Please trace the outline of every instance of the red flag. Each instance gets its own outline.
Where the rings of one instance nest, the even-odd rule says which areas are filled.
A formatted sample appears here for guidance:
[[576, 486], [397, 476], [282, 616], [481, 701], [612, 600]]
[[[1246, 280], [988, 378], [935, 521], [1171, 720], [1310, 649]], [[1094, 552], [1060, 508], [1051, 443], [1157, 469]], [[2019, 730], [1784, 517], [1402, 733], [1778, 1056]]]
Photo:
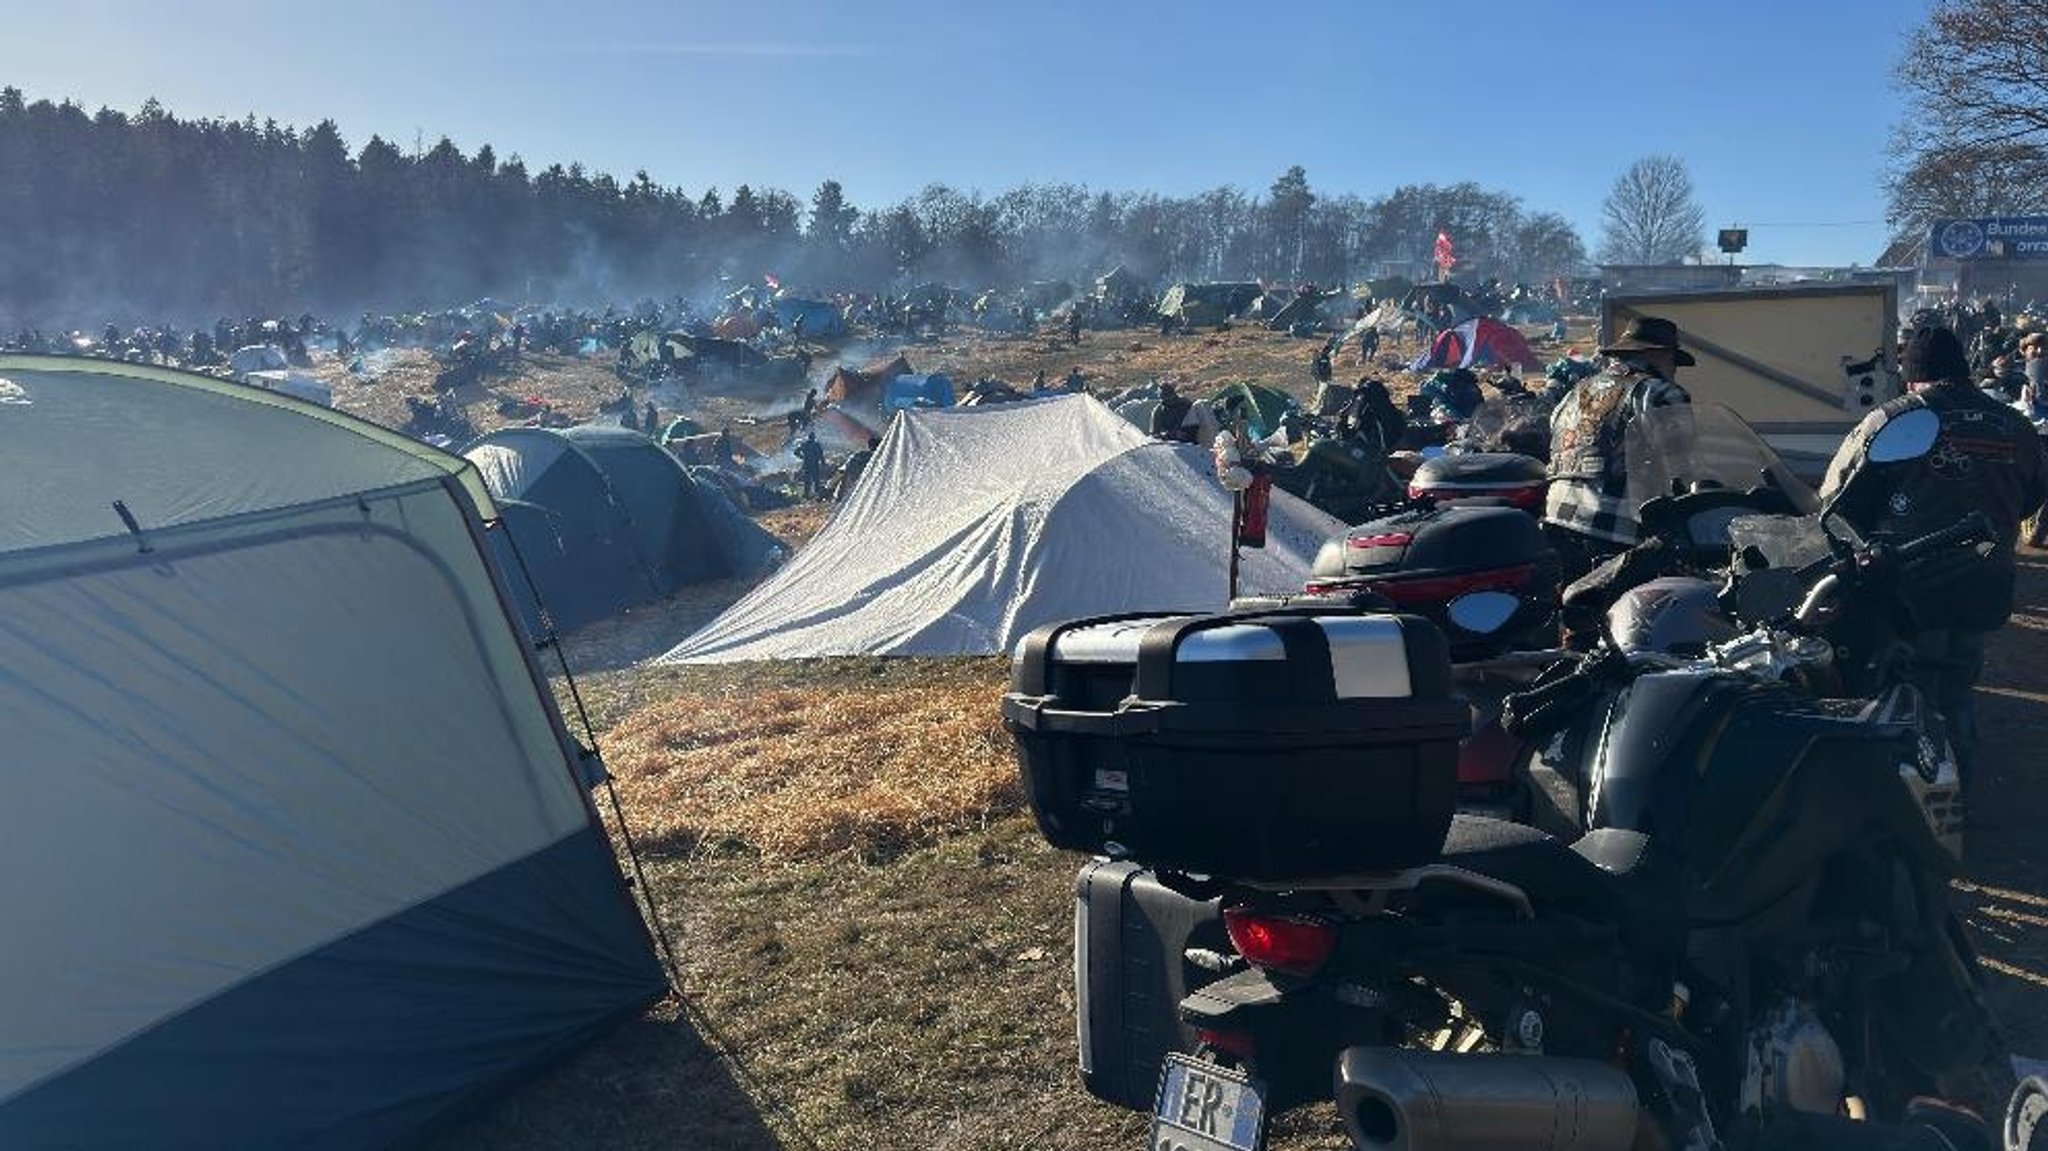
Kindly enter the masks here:
[[778, 278], [771, 273], [764, 273], [763, 278], [768, 287], [774, 290], [780, 290], [781, 286]]
[[1446, 231], [1440, 230], [1436, 237], [1434, 249], [1434, 263], [1441, 276], [1447, 276], [1456, 263], [1452, 242]]

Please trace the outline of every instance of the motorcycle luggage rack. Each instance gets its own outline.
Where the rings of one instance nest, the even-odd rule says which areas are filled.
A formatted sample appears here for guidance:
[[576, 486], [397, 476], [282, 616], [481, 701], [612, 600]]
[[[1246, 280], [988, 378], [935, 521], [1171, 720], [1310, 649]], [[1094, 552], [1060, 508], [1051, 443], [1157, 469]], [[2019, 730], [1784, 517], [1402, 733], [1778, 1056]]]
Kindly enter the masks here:
[[1533, 905], [1525, 891], [1516, 885], [1448, 864], [1437, 863], [1392, 872], [1279, 881], [1238, 881], [1238, 885], [1257, 890], [1326, 893], [1348, 911], [1363, 914], [1378, 914], [1384, 911], [1391, 895], [1397, 892], [1417, 890], [1424, 882], [1437, 881], [1465, 887], [1497, 898], [1511, 905], [1522, 919], [1536, 919]]

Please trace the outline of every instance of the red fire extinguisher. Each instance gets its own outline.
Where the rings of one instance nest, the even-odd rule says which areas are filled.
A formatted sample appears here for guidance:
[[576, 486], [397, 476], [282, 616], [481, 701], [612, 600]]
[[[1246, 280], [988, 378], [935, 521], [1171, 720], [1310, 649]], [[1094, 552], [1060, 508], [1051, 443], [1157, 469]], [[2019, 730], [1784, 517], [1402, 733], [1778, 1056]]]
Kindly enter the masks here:
[[1237, 543], [1241, 546], [1252, 548], [1264, 548], [1271, 501], [1272, 479], [1269, 474], [1261, 472], [1255, 475], [1251, 483], [1240, 495], [1240, 510], [1238, 518]]

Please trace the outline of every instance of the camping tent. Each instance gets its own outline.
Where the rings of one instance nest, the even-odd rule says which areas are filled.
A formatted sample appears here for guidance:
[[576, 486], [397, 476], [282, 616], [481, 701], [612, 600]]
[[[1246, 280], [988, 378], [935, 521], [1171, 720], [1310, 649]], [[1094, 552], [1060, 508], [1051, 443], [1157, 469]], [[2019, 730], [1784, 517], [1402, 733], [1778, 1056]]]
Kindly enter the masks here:
[[1515, 366], [1538, 370], [1542, 365], [1520, 333], [1511, 326], [1490, 317], [1476, 317], [1441, 332], [1429, 350], [1417, 358], [1411, 366], [1411, 370], [1419, 371], [1448, 367]]
[[16, 480], [0, 490], [0, 720], [10, 801], [0, 821], [0, 920], [10, 925], [0, 973], [0, 1146], [82, 1148], [357, 1147], [400, 1143], [660, 996], [665, 983], [583, 787], [578, 757], [484, 554], [496, 512], [473, 467], [394, 432], [259, 389], [166, 369], [93, 360], [0, 356], [0, 451]]
[[[1199, 448], [1151, 440], [1091, 396], [1059, 396], [995, 406], [905, 411], [896, 417], [871, 462], [833, 519], [783, 570], [657, 662], [688, 663], [853, 654], [900, 655], [992, 654], [1009, 650], [1027, 630], [1047, 622], [1110, 612], [1221, 607], [1227, 596], [1231, 497], [1216, 481], [1209, 453]], [[1244, 552], [1243, 585], [1247, 593], [1298, 591], [1322, 540], [1343, 530], [1339, 522], [1282, 493], [1275, 492], [1266, 549]]]
[[1207, 401], [1221, 421], [1227, 411], [1233, 408], [1244, 412], [1251, 438], [1262, 439], [1279, 430], [1286, 413], [1299, 407], [1298, 402], [1290, 395], [1277, 389], [1247, 381], [1224, 385]]
[[[1157, 381], [1125, 389], [1108, 398], [1107, 405], [1139, 430], [1149, 434], [1162, 394]], [[1205, 401], [1191, 404], [1188, 412], [1181, 422], [1183, 428], [1193, 425], [1196, 444], [1204, 446], [1211, 445], [1220, 427], [1212, 408]]]
[[912, 374], [911, 364], [900, 354], [889, 358], [876, 360], [858, 368], [842, 365], [834, 371], [823, 394], [824, 400], [851, 408], [858, 407], [879, 408], [883, 383], [899, 376]]
[[803, 332], [806, 337], [827, 338], [844, 335], [845, 327], [840, 309], [828, 301], [790, 297], [777, 297], [772, 306], [780, 324], [786, 329], [791, 328], [799, 318], [803, 323]]
[[675, 457], [644, 435], [616, 427], [583, 426], [566, 429], [505, 428], [482, 437], [463, 449], [495, 499], [531, 505], [545, 514], [508, 516], [508, 543], [521, 555], [548, 557], [539, 564], [528, 561], [532, 585], [518, 587], [515, 598], [532, 635], [543, 635], [534, 600], [545, 606], [558, 629], [567, 630], [671, 593], [687, 584], [758, 573], [775, 562], [780, 544], [731, 506], [720, 491], [699, 489]]
[[1180, 283], [1170, 287], [1157, 306], [1159, 315], [1179, 322], [1189, 327], [1206, 327], [1220, 325], [1261, 298], [1264, 293], [1262, 286], [1254, 282], [1220, 282], [1216, 283]]
[[881, 409], [884, 414], [910, 408], [942, 408], [954, 406], [957, 398], [954, 387], [949, 377], [940, 373], [899, 375], [889, 380], [883, 385]]

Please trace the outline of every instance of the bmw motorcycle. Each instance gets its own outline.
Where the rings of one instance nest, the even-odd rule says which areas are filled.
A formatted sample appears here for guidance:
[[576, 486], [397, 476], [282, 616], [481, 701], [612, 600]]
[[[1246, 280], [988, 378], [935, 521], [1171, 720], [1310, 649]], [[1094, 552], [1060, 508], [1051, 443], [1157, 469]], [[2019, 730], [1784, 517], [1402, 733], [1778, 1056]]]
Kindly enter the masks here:
[[[1540, 739], [1574, 734], [1581, 748], [1556, 760], [1558, 816], [1571, 835], [1460, 813], [1434, 861], [1384, 872], [1277, 880], [1159, 873], [1166, 886], [1218, 908], [1228, 943], [1202, 949], [1205, 981], [1178, 1008], [1199, 1046], [1163, 1058], [1149, 1146], [1165, 1151], [1262, 1151], [1269, 1115], [1309, 1100], [1332, 1099], [1349, 1140], [1359, 1149], [1704, 1149], [1745, 1145], [1781, 1121], [1845, 1113], [1889, 1120], [1919, 1093], [1992, 1103], [2011, 1085], [2003, 1042], [1980, 997], [1973, 951], [1944, 894], [1960, 860], [1956, 767], [1925, 702], [1909, 683], [1893, 683], [1869, 699], [1816, 694], [1842, 680], [1830, 625], [1891, 596], [1916, 565], [1982, 552], [1989, 526], [1971, 520], [1903, 545], [1856, 543], [1750, 589], [1753, 625], [1690, 656], [1605, 643], [1562, 674], [1508, 701], [1508, 726]], [[1918, 421], [1898, 420], [1868, 447], [1876, 461], [1910, 458], [1934, 442]], [[1474, 631], [1505, 608], [1480, 592], [1450, 610]], [[1769, 589], [1798, 588], [1797, 600], [1773, 610]]]

